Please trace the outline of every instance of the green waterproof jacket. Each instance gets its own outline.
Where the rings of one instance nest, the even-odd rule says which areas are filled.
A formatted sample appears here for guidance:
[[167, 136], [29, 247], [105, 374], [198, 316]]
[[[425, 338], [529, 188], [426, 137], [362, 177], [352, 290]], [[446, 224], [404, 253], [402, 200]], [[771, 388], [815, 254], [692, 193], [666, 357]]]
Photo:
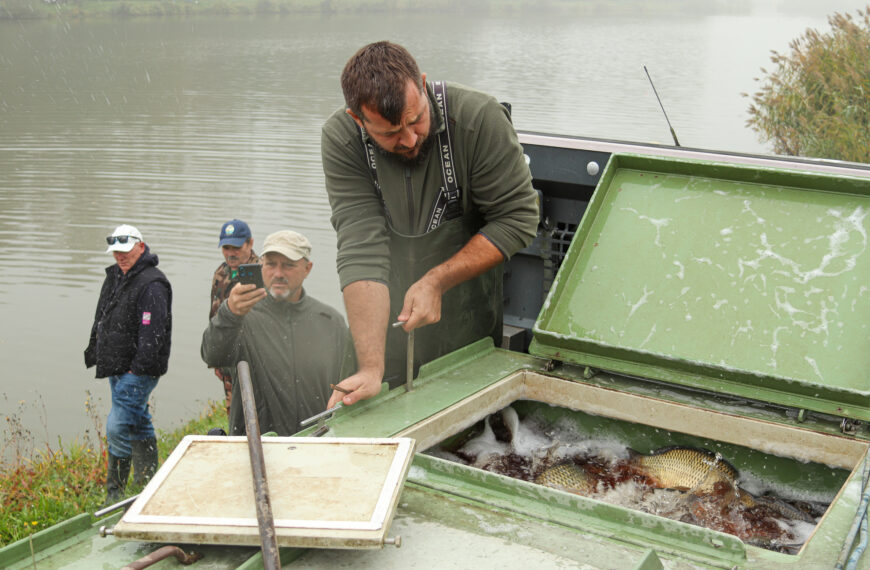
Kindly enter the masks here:
[[[391, 258], [390, 245], [390, 229], [405, 236], [426, 234], [430, 211], [441, 188], [441, 164], [437, 143], [420, 166], [411, 167], [382, 154], [376, 154], [376, 168], [383, 195], [383, 205], [372, 180], [361, 135], [353, 119], [341, 108], [328, 119], [322, 129], [321, 151], [327, 191], [332, 210], [331, 221], [337, 233], [337, 267], [342, 288], [358, 280], [371, 280], [389, 283]], [[508, 258], [531, 242], [535, 235], [538, 221], [537, 197], [531, 182], [531, 176], [507, 110], [491, 96], [457, 84], [447, 83], [448, 113], [453, 132], [453, 157], [464, 210], [475, 209], [483, 222], [479, 231]], [[432, 137], [445, 129], [445, 120], [435, 103], [432, 88], [426, 85], [434, 117]], [[388, 210], [393, 227], [389, 227], [383, 206]]]
[[229, 421], [230, 435], [242, 435], [246, 433], [242, 401], [236, 366], [242, 360], [249, 362], [254, 395], [261, 434], [273, 431], [282, 436], [292, 435], [300, 430], [300, 422], [325, 410], [332, 391], [328, 384], [339, 382], [354, 371], [349, 332], [344, 319], [335, 309], [303, 293], [298, 303], [278, 301], [268, 296], [258, 303], [244, 316], [236, 316], [223, 301], [202, 336], [201, 356], [209, 367], [228, 367], [232, 369], [233, 387]]

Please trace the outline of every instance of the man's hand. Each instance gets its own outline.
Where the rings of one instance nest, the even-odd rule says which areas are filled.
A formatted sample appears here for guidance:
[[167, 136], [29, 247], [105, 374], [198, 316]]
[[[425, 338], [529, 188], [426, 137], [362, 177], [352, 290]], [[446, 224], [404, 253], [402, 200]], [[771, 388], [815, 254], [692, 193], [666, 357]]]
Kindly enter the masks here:
[[403, 329], [408, 332], [414, 329], [439, 322], [441, 318], [442, 291], [438, 283], [433, 279], [426, 275], [411, 286], [406, 292], [402, 310], [396, 319], [404, 324]]
[[370, 398], [378, 394], [380, 391], [383, 378], [383, 373], [376, 370], [369, 369], [357, 371], [357, 373], [343, 380], [339, 385], [343, 389], [351, 392], [347, 394], [334, 390], [327, 405], [327, 409], [334, 407], [340, 401], [345, 405], [351, 405], [361, 400]]
[[504, 260], [500, 251], [481, 234], [475, 234], [463, 248], [447, 260], [431, 269], [408, 289], [405, 296], [402, 310], [396, 319], [404, 324], [403, 328], [407, 333], [417, 328], [439, 322], [441, 318], [442, 295], [456, 285], [478, 276]]
[[264, 288], [258, 288], [253, 284], [245, 284], [237, 283], [231, 290], [227, 300], [228, 307], [232, 313], [238, 316], [244, 316], [260, 301], [268, 295]]

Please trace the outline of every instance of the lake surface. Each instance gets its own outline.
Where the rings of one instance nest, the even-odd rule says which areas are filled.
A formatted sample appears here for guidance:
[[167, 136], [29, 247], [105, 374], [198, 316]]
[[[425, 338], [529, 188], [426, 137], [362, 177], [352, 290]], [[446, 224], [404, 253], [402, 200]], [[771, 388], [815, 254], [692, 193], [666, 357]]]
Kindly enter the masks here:
[[235, 216], [247, 220], [254, 230], [255, 249], [270, 232], [288, 227], [306, 234], [313, 243], [314, 270], [305, 285], [308, 293], [343, 310], [334, 263], [335, 245], [319, 156], [320, 125], [342, 102], [338, 79], [345, 61], [365, 43], [387, 38], [407, 46], [429, 78], [463, 82], [511, 103], [518, 130], [670, 143], [669, 130], [642, 67], [646, 65], [683, 146], [760, 153], [770, 152], [745, 125], [749, 100], [740, 93], [756, 91], [761, 66], [769, 66], [770, 50], [788, 52], [788, 43], [811, 27], [827, 32], [826, 14], [857, 11], [864, 3], [818, 1], [715, 3], [699, 0], [694, 11], [666, 2], [638, 2], [637, 9], [581, 15], [561, 12], [315, 15], [262, 18], [215, 18], [0, 22], [0, 322], [0, 406], [7, 452], [18, 424], [38, 443], [73, 440], [95, 427], [85, 408], [89, 398], [101, 425], [109, 409], [109, 386], [83, 367], [83, 356], [105, 267], [113, 262], [103, 239], [120, 222], [138, 226], [174, 288], [174, 329], [170, 368], [154, 392], [152, 413], [158, 428], [170, 429], [199, 414], [208, 401], [222, 398], [222, 386], [200, 360], [199, 345], [207, 320], [211, 274], [222, 259], [216, 244], [221, 223]]

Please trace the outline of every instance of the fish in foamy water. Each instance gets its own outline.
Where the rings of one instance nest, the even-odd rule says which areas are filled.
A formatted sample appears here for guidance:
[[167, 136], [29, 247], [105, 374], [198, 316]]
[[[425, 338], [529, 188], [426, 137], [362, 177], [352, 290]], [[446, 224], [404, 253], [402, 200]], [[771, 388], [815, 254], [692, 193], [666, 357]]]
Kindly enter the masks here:
[[535, 483], [577, 494], [584, 495], [590, 495], [596, 491], [598, 480], [585, 469], [572, 462], [565, 462], [553, 466], [546, 469], [535, 478]]
[[704, 449], [677, 446], [658, 449], [647, 456], [630, 450], [629, 466], [636, 472], [646, 478], [656, 487], [686, 491], [694, 493], [713, 493], [716, 489], [717, 483], [735, 487], [739, 472], [720, 455]]
[[[743, 490], [739, 490], [740, 494], [741, 502], [746, 508], [756, 509], [760, 508], [768, 510], [773, 516], [777, 516], [786, 519], [797, 520], [809, 523], [815, 523], [815, 516], [811, 513], [801, 509], [781, 499], [774, 497], [753, 495]], [[823, 512], [817, 516], [821, 516]]]

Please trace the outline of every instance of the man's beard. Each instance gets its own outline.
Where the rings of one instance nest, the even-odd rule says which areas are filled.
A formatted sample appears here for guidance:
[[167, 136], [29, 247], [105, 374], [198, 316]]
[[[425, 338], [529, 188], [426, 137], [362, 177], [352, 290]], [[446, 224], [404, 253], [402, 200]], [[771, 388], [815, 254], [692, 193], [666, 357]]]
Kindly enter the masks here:
[[394, 159], [405, 165], [412, 167], [420, 166], [426, 160], [434, 144], [436, 137], [432, 133], [435, 122], [435, 117], [431, 102], [429, 107], [430, 113], [429, 132], [420, 144], [417, 154], [413, 157], [409, 157], [399, 153], [385, 149], [377, 143], [374, 139], [370, 137], [370, 141], [377, 150], [383, 155]]
[[413, 167], [420, 165], [427, 159], [429, 152], [433, 146], [435, 137], [430, 134], [423, 141], [420, 145], [418, 152], [414, 157], [409, 157], [399, 153], [388, 150], [382, 147], [375, 141], [370, 139], [375, 149], [383, 155], [391, 158], [405, 165]]
[[[289, 298], [296, 291], [289, 288], [289, 283], [282, 279], [275, 279], [270, 285], [268, 289], [268, 293], [273, 299], [281, 301]], [[273, 285], [280, 284], [284, 286], [284, 291], [275, 291]]]
[[271, 286], [268, 292], [271, 297], [276, 300], [285, 300], [289, 298], [292, 292], [290, 289], [286, 289], [281, 292], [275, 292]]

